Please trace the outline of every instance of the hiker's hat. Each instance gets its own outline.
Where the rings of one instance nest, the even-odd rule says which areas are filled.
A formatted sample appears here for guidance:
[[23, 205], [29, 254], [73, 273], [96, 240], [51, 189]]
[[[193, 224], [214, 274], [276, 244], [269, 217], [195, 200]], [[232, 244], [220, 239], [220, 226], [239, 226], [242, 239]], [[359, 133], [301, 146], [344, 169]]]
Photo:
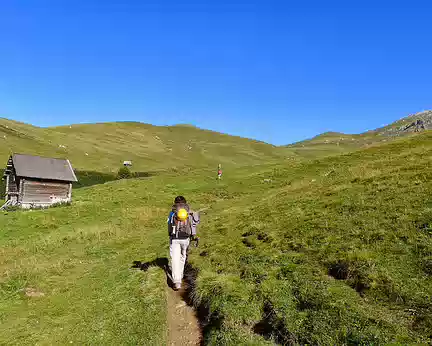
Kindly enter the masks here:
[[177, 214], [177, 218], [181, 220], [181, 221], [185, 221], [188, 217], [188, 211], [187, 213], [186, 209], [182, 208], [183, 209], [178, 210]]

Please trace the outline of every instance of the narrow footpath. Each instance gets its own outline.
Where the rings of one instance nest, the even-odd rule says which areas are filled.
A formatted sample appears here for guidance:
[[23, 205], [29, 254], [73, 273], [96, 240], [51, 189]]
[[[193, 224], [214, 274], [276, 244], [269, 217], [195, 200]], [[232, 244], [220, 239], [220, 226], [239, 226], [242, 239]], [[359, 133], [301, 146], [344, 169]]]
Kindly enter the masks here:
[[189, 307], [183, 298], [184, 289], [176, 292], [167, 286], [167, 290], [168, 326], [168, 341], [167, 345], [171, 346], [176, 345], [176, 346], [187, 345], [201, 345], [201, 331], [199, 322], [194, 309], [190, 305]]

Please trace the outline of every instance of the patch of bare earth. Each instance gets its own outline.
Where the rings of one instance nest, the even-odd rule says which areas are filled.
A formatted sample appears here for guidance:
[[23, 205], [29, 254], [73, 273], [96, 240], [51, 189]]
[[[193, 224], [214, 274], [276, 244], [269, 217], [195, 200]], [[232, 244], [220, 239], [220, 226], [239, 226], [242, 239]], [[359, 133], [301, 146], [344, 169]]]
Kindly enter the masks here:
[[168, 345], [200, 345], [201, 341], [201, 329], [194, 309], [186, 304], [186, 303], [183, 299], [183, 295], [184, 291], [178, 291], [176, 292], [169, 288], [167, 290], [168, 320]]
[[23, 291], [27, 297], [42, 297], [46, 295], [42, 292], [35, 290], [37, 289], [31, 288], [25, 288]]

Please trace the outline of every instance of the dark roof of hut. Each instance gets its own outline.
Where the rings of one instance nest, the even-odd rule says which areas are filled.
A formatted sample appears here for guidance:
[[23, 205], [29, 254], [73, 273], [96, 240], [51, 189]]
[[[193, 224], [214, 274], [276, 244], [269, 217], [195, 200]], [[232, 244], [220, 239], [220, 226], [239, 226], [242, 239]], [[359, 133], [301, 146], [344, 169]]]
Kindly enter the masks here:
[[68, 159], [60, 159], [18, 154], [14, 154], [12, 157], [13, 165], [17, 176], [26, 178], [30, 178], [71, 182], [76, 182], [77, 180], [76, 176]]

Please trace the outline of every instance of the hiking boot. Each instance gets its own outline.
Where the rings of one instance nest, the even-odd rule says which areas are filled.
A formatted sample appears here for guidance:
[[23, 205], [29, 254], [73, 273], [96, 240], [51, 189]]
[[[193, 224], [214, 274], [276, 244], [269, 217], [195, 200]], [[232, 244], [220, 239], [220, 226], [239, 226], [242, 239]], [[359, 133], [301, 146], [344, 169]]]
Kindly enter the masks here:
[[176, 291], [180, 290], [182, 285], [180, 284], [182, 283], [178, 283], [174, 284], [174, 290]]

